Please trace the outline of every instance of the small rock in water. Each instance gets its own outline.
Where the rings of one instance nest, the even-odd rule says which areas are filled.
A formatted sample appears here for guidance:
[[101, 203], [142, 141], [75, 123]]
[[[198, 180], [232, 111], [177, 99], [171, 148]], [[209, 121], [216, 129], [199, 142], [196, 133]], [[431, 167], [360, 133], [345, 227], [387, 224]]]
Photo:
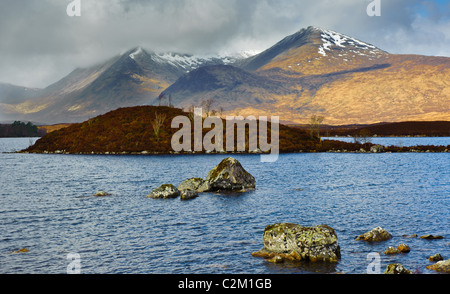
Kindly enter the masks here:
[[433, 255], [428, 258], [429, 261], [433, 261], [435, 262], [443, 260], [443, 258], [439, 253], [434, 255]]
[[384, 252], [384, 254], [388, 255], [395, 254], [397, 254], [401, 252], [396, 248], [391, 246], [387, 248]]
[[162, 199], [176, 198], [176, 197], [180, 196], [180, 192], [174, 185], [170, 184], [165, 184], [155, 189], [148, 195], [147, 194], [147, 198]]
[[412, 272], [408, 270], [402, 265], [397, 263], [398, 264], [389, 264], [386, 269], [384, 273], [385, 274], [412, 274]]
[[30, 251], [26, 248], [24, 248], [14, 251], [12, 251], [11, 254], [13, 254], [26, 253]]
[[370, 231], [363, 234], [357, 237], [355, 240], [362, 240], [370, 242], [375, 242], [384, 241], [389, 239], [393, 236], [388, 232], [380, 227], [376, 227]]
[[410, 251], [410, 247], [407, 245], [403, 243], [401, 244], [397, 247], [397, 250], [402, 253], [409, 253]]
[[93, 195], [96, 197], [102, 197], [111, 195], [111, 194], [104, 191], [99, 191]]
[[430, 234], [428, 234], [426, 235], [420, 236], [421, 239], [426, 239], [430, 240], [435, 239], [442, 239], [445, 237], [441, 236], [437, 235], [438, 236], [434, 236]]

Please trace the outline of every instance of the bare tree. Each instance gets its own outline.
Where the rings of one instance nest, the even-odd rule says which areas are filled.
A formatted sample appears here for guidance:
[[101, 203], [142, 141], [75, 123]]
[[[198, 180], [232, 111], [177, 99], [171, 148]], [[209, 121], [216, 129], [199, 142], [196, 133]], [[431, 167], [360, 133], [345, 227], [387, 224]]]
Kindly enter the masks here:
[[211, 115], [210, 114], [211, 108], [214, 103], [215, 102], [213, 98], [209, 98], [211, 99], [203, 100], [201, 104], [201, 105], [203, 108], [205, 112], [207, 117]]
[[161, 106], [162, 102], [163, 98], [164, 100], [165, 95], [166, 94], [162, 93], [158, 96], [159, 106]]
[[169, 105], [168, 106], [172, 108], [175, 106], [172, 104], [172, 96], [170, 93], [168, 99], [169, 103], [168, 101]]
[[153, 130], [158, 142], [159, 142], [159, 138], [161, 131], [161, 129], [166, 119], [166, 114], [162, 114], [155, 112], [155, 118], [152, 123]]
[[315, 134], [320, 140], [320, 128], [325, 118], [322, 116], [312, 115], [310, 119], [310, 130], [312, 138]]

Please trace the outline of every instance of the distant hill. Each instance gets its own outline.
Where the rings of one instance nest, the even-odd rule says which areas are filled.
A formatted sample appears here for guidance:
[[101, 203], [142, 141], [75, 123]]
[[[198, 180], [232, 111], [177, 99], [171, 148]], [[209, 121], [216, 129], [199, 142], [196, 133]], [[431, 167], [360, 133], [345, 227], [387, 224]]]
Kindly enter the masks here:
[[[138, 107], [123, 108], [98, 116], [82, 123], [73, 124], [65, 128], [48, 133], [25, 151], [38, 153], [49, 152], [85, 153], [89, 154], [96, 153], [140, 153], [144, 152], [155, 153], [172, 153], [171, 141], [172, 137], [178, 130], [170, 127], [173, 118], [180, 115], [189, 117], [189, 113], [184, 112], [180, 109], [161, 106], [136, 106]], [[314, 149], [319, 142], [317, 138], [312, 137], [308, 132], [280, 125], [279, 139], [281, 152], [290, 152]], [[157, 117], [164, 118], [158, 134], [155, 133], [154, 124]], [[210, 130], [204, 129], [203, 136]], [[224, 121], [224, 133], [226, 123]], [[268, 132], [270, 135], [270, 126]]]

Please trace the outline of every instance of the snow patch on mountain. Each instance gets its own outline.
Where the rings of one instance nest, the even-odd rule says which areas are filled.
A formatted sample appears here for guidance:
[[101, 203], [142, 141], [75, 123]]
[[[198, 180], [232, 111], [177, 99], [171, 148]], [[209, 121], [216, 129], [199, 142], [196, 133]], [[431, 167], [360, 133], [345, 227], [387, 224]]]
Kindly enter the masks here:
[[135, 60], [135, 57], [143, 52], [142, 48], [140, 47], [138, 48], [133, 52], [128, 56], [134, 60]]
[[384, 52], [372, 45], [358, 40], [354, 38], [330, 30], [322, 29], [317, 29], [320, 33], [322, 44], [318, 49], [318, 53], [323, 56], [327, 56], [326, 50], [331, 52], [331, 47], [334, 46], [348, 49], [349, 51], [362, 56], [372, 56], [377, 55]]

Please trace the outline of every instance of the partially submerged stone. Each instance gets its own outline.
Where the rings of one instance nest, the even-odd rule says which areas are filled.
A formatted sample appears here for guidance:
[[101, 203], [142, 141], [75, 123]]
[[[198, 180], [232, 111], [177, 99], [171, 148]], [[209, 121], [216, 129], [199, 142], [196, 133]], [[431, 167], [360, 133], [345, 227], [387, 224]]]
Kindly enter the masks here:
[[183, 190], [181, 191], [180, 192], [180, 199], [183, 200], [190, 200], [195, 198], [199, 196], [197, 191], [191, 190]]
[[439, 235], [433, 236], [435, 235], [428, 234], [426, 235], [420, 236], [421, 239], [426, 239], [430, 240], [437, 239], [443, 239], [444, 237]]
[[385, 274], [412, 274], [412, 272], [411, 271], [406, 269], [403, 265], [397, 263], [395, 264], [389, 264], [386, 269], [384, 273]]
[[30, 251], [26, 248], [24, 248], [14, 251], [10, 252], [10, 254], [15, 254], [26, 253]]
[[370, 231], [363, 234], [357, 237], [355, 240], [362, 240], [370, 242], [378, 242], [387, 240], [391, 238], [393, 236], [388, 232], [380, 227], [376, 227]]
[[103, 191], [99, 191], [95, 193], [94, 196], [97, 197], [101, 197], [110, 196], [111, 194], [107, 192]]
[[200, 186], [204, 181], [202, 178], [191, 178], [182, 182], [177, 188], [179, 191], [186, 190], [193, 190], [197, 191]]
[[263, 236], [263, 240], [264, 248], [256, 253], [251, 254], [256, 257], [262, 257], [272, 262], [280, 263], [285, 260], [294, 261], [306, 261], [317, 262], [321, 261], [326, 262], [337, 262], [340, 258], [340, 248], [338, 244], [338, 239], [335, 230], [326, 225], [321, 225], [313, 227], [304, 227], [298, 224], [283, 223], [266, 226]]
[[425, 267], [428, 269], [440, 272], [450, 273], [450, 259], [448, 259], [446, 260], [438, 261], [438, 262], [432, 265]]
[[180, 192], [174, 185], [170, 184], [165, 184], [155, 189], [148, 195], [147, 194], [147, 198], [162, 199], [176, 198], [176, 197], [180, 196]]
[[435, 262], [439, 261], [444, 260], [442, 256], [440, 256], [442, 255], [438, 253], [436, 254], [435, 254], [429, 257], [428, 260], [431, 261]]
[[397, 250], [402, 253], [409, 253], [410, 251], [410, 247], [407, 245], [403, 243], [401, 244], [397, 247]]

